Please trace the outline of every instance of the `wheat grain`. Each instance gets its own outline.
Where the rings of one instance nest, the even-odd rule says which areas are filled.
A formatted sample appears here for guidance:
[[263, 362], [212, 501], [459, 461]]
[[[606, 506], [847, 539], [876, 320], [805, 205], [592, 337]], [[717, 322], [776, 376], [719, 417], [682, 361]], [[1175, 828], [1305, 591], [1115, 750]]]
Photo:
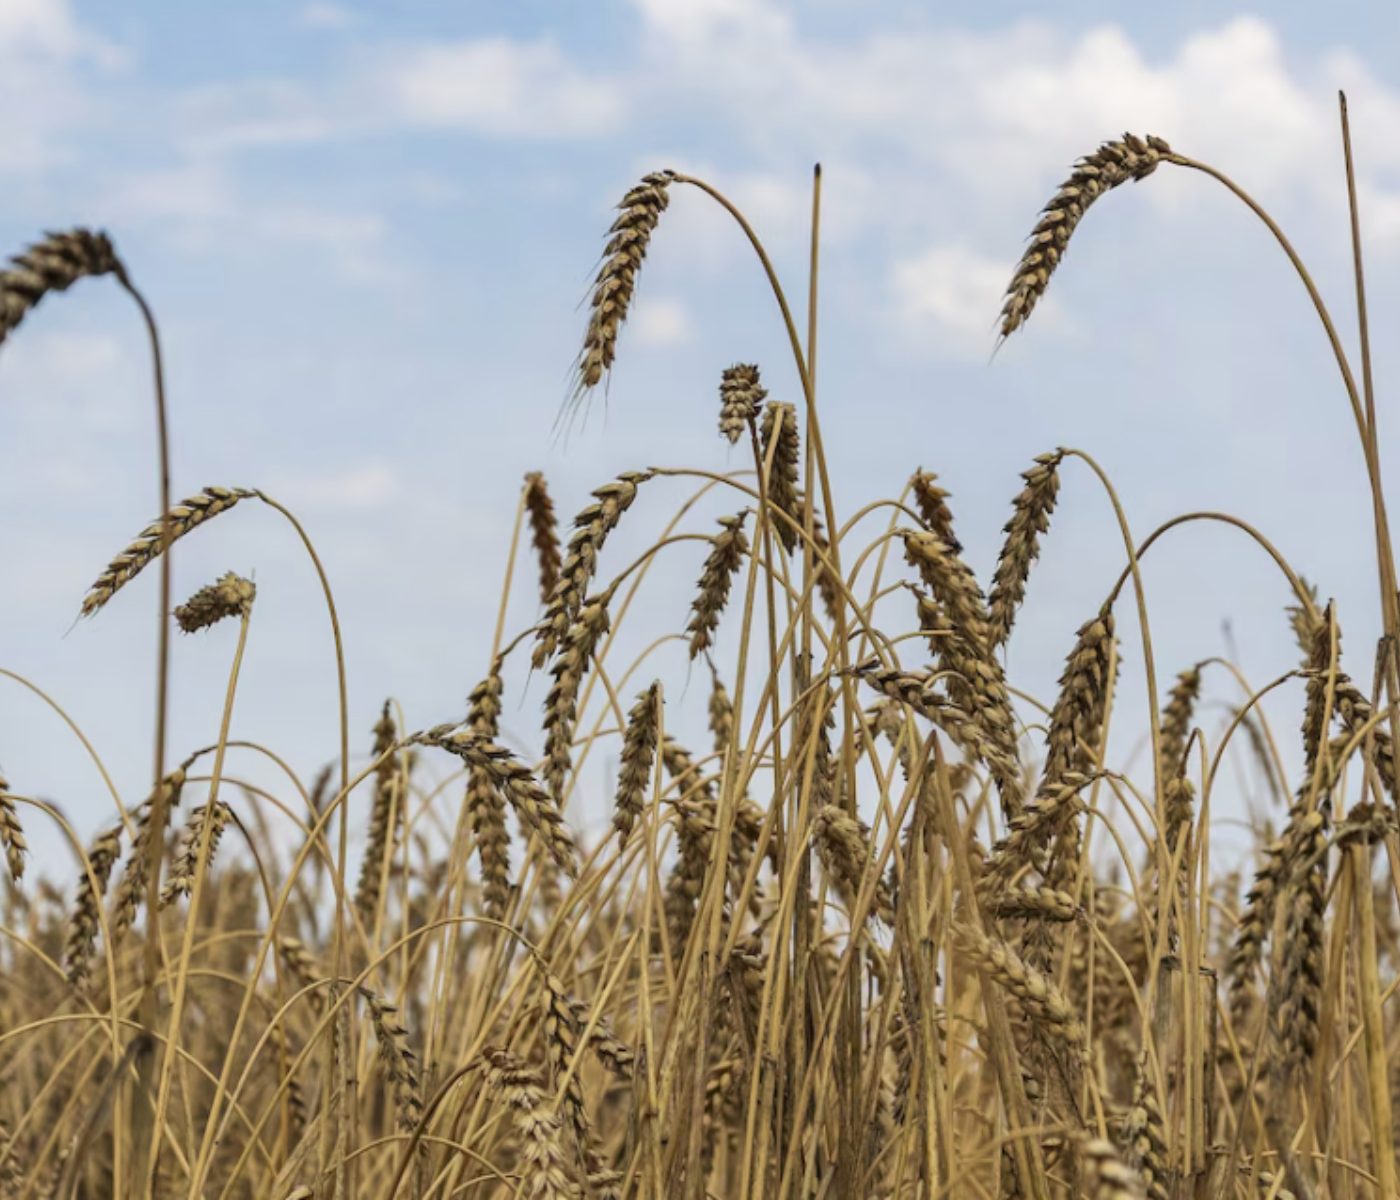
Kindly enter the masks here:
[[1088, 206], [1104, 193], [1128, 181], [1144, 179], [1154, 171], [1163, 156], [1172, 152], [1164, 140], [1151, 135], [1144, 138], [1125, 133], [1122, 140], [1106, 142], [1097, 150], [1078, 161], [1071, 174], [1044, 209], [1010, 283], [1001, 314], [1001, 337], [1008, 337], [1028, 319], [1047, 286]]
[[1122, 1159], [1113, 1144], [1103, 1139], [1092, 1139], [1085, 1144], [1084, 1151], [1086, 1166], [1083, 1195], [1088, 1200], [1140, 1200], [1145, 1195], [1140, 1178]]
[[[110, 601], [113, 595], [128, 583], [162, 552], [163, 522], [159, 517], [144, 529], [123, 551], [112, 560], [90, 588], [82, 603], [81, 616], [91, 617]], [[173, 506], [168, 513], [170, 543], [177, 540], [199, 525], [257, 493], [250, 490], [208, 486], [200, 492]]]

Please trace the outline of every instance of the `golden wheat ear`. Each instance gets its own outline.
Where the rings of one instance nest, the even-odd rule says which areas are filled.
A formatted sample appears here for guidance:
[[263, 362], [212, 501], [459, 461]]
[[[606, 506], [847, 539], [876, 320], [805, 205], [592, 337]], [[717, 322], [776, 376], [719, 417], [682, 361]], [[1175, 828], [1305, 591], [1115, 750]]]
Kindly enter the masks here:
[[1059, 264], [1078, 225], [1090, 205], [1104, 193], [1128, 181], [1140, 181], [1152, 173], [1171, 148], [1163, 139], [1150, 135], [1143, 137], [1125, 133], [1121, 140], [1108, 141], [1075, 164], [1071, 174], [1044, 208], [1008, 287], [1001, 314], [1001, 338], [1007, 338], [1025, 323], [1048, 286], [1049, 279]]
[[80, 279], [108, 274], [124, 275], [124, 270], [106, 233], [77, 228], [63, 232], [47, 232], [43, 238], [12, 258], [9, 267], [0, 272], [0, 344], [4, 341], [45, 296], [52, 292], [65, 291]]

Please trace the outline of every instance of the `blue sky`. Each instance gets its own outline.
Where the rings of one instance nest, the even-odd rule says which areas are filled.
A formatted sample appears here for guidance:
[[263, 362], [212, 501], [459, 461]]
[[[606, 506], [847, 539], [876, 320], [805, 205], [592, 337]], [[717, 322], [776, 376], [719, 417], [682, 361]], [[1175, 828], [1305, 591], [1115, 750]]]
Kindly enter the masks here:
[[[42, 229], [84, 223], [108, 228], [163, 321], [170, 375], [177, 493], [211, 482], [265, 487], [303, 515], [336, 583], [349, 647], [353, 722], [363, 744], [383, 696], [396, 695], [418, 726], [454, 717], [484, 665], [519, 477], [543, 468], [566, 515], [615, 472], [647, 464], [739, 467], [714, 432], [716, 380], [730, 361], [759, 361], [776, 397], [796, 388], [770, 300], [734, 228], [697, 194], [678, 194], [657, 235], [608, 396], [565, 444], [549, 437], [584, 321], [581, 306], [612, 204], [638, 174], [661, 165], [706, 175], [751, 213], [795, 294], [804, 291], [807, 191], [813, 161], [826, 168], [820, 404], [842, 510], [897, 492], [915, 466], [938, 470], [951, 490], [972, 563], [987, 578], [1019, 471], [1056, 444], [1091, 451], [1115, 480], [1138, 535], [1185, 509], [1223, 509], [1254, 520], [1339, 605], [1354, 674], [1368, 679], [1376, 606], [1366, 491], [1343, 392], [1303, 294], [1260, 227], [1208, 179], [1171, 169], [1095, 207], [1036, 319], [989, 363], [998, 298], [1036, 213], [1076, 155], [1126, 128], [1159, 134], [1253, 189], [1295, 236], [1350, 339], [1353, 310], [1334, 91], [1349, 90], [1360, 160], [1385, 442], [1396, 452], [1385, 387], [1399, 364], [1384, 331], [1400, 300], [1400, 24], [1382, 4], [1327, 16], [1315, 5], [948, 4], [655, 0], [600, 3], [205, 4], [0, 2], [0, 239], [17, 250]], [[94, 282], [47, 304], [0, 353], [0, 413], [12, 451], [0, 481], [0, 551], [8, 568], [3, 663], [55, 693], [96, 741], [129, 803], [142, 798], [148, 764], [152, 578], [131, 586], [96, 621], [68, 630], [88, 582], [155, 510], [148, 368], [135, 315], [111, 285]], [[256, 574], [261, 594], [234, 732], [275, 745], [308, 774], [335, 749], [333, 679], [314, 581], [291, 536], [266, 512], [242, 511], [180, 547], [175, 588], [185, 594], [227, 568]], [[1293, 665], [1280, 577], [1238, 534], [1201, 527], [1166, 541], [1145, 567], [1161, 673], [1225, 649], [1224, 621], [1257, 683]], [[1074, 467], [1010, 657], [1013, 677], [1047, 695], [1076, 626], [1095, 608], [1120, 568], [1123, 550], [1101, 489]], [[16, 790], [55, 798], [88, 835], [108, 812], [98, 780], [56, 721], [20, 688], [0, 690], [0, 763]], [[213, 739], [231, 640], [218, 634], [177, 644], [175, 749]], [[685, 549], [650, 583], [642, 633], [682, 627], [699, 555]], [[619, 533], [617, 562], [660, 529], [659, 508]], [[538, 680], [506, 718], [527, 732], [543, 692]], [[704, 708], [700, 686], [672, 696], [675, 723]], [[1124, 677], [1123, 715], [1142, 714], [1141, 670]], [[1271, 709], [1282, 731], [1294, 728], [1296, 696]], [[527, 586], [511, 612], [517, 627], [533, 617]], [[682, 489], [656, 484], [658, 502], [681, 502]]]

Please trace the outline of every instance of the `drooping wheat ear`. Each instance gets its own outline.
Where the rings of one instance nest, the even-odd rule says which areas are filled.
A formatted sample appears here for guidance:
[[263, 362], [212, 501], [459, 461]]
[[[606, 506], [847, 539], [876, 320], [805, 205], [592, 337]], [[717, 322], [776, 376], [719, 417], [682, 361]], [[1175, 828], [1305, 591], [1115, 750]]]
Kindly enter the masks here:
[[33, 308], [50, 292], [63, 291], [82, 278], [114, 273], [124, 276], [124, 269], [107, 234], [78, 228], [64, 232], [47, 232], [43, 239], [12, 258], [9, 267], [0, 272], [0, 344], [13, 332]]
[[1279, 1002], [1278, 1019], [1283, 1070], [1286, 1078], [1312, 1065], [1318, 1048], [1324, 965], [1324, 936], [1327, 883], [1327, 820], [1322, 810], [1304, 814], [1292, 829], [1287, 850], [1290, 870], [1284, 900], [1286, 907], [1285, 930], [1278, 990]]
[[[511, 897], [510, 862], [510, 837], [506, 822], [505, 800], [491, 773], [479, 766], [469, 766], [464, 802], [467, 808], [482, 873], [483, 889], [483, 912], [489, 917], [500, 919], [506, 911]], [[478, 737], [490, 740], [498, 736], [503, 686], [500, 661], [496, 660], [486, 678], [476, 685], [469, 696], [466, 727]]]
[[201, 588], [192, 595], [188, 601], [174, 609], [174, 618], [184, 633], [193, 633], [229, 617], [242, 616], [250, 610], [256, 595], [256, 587], [251, 581], [229, 571], [215, 583]]
[[1299, 650], [1305, 657], [1309, 654], [1312, 646], [1320, 613], [1318, 587], [1300, 575], [1299, 580], [1312, 604], [1311, 609], [1299, 599], [1297, 603], [1284, 607]]
[[[835, 889], [849, 909], [853, 911], [871, 866], [871, 851], [870, 830], [861, 819], [832, 804], [825, 804], [817, 812], [812, 824], [812, 831], [820, 859]], [[885, 880], [879, 879], [876, 883], [870, 911], [887, 924], [893, 925], [895, 916], [893, 898]]]
[[1139, 1056], [1135, 1071], [1132, 1101], [1124, 1126], [1125, 1157], [1129, 1165], [1135, 1168], [1141, 1180], [1146, 1200], [1169, 1200], [1168, 1162], [1165, 1124], [1145, 1053]]
[[646, 796], [651, 787], [662, 700], [661, 686], [658, 680], [641, 693], [629, 713], [621, 754], [614, 813], [612, 823], [619, 836], [619, 845], [625, 846], [636, 822], [643, 812]]
[[771, 475], [767, 482], [767, 498], [773, 509], [785, 515], [789, 520], [773, 519], [771, 523], [784, 548], [791, 554], [799, 543], [799, 530], [802, 524], [802, 509], [799, 485], [800, 442], [796, 408], [790, 404], [770, 400], [764, 408], [761, 423], [761, 452], [766, 463], [770, 448], [776, 439]]
[[91, 871], [91, 879], [86, 872], [81, 875], [70, 916], [63, 960], [65, 975], [74, 988], [81, 987], [89, 975], [100, 925], [100, 912], [112, 869], [120, 853], [122, 827], [118, 825], [100, 835], [89, 849], [87, 855]]
[[1202, 678], [1202, 663], [1197, 663], [1181, 672], [1177, 677], [1161, 714], [1160, 742], [1162, 767], [1165, 775], [1168, 779], [1183, 770], [1186, 746], [1190, 736], [1195, 708], [1200, 693]]
[[733, 580], [749, 551], [749, 543], [743, 528], [747, 515], [745, 511], [735, 515], [720, 518], [721, 531], [711, 539], [711, 549], [705, 560], [698, 584], [698, 592], [693, 602], [687, 632], [690, 636], [690, 657], [694, 659], [713, 645], [713, 637], [728, 601]]
[[987, 908], [990, 915], [1003, 919], [1031, 919], [1064, 923], [1084, 919], [1085, 911], [1068, 892], [1047, 886], [1024, 883], [1019, 883], [987, 893]]
[[1142, 1181], [1134, 1170], [1125, 1163], [1112, 1143], [1102, 1139], [1090, 1139], [1084, 1146], [1085, 1167], [1083, 1196], [1088, 1200], [1142, 1200], [1145, 1194]]
[[403, 743], [434, 746], [456, 755], [468, 766], [479, 766], [489, 774], [510, 803], [522, 823], [540, 837], [542, 844], [561, 869], [571, 877], [576, 874], [576, 849], [574, 841], [550, 795], [541, 787], [529, 769], [506, 748], [457, 726], [445, 724], [417, 733]]
[[556, 801], [562, 801], [572, 761], [572, 747], [577, 715], [577, 704], [581, 683], [589, 668], [597, 645], [610, 627], [608, 608], [611, 591], [591, 596], [579, 611], [577, 619], [569, 629], [558, 654], [550, 668], [554, 681], [545, 701], [545, 780]]
[[198, 861], [199, 845], [208, 823], [208, 850], [206, 872], [211, 866], [223, 831], [232, 819], [232, 813], [224, 802], [216, 800], [211, 818], [208, 805], [202, 805], [193, 810], [188, 821], [181, 850], [175, 859], [161, 893], [162, 907], [168, 906], [181, 896], [188, 897], [192, 894]]
[[0, 776], [0, 844], [4, 849], [7, 867], [12, 881], [16, 886], [22, 881], [25, 865], [25, 855], [29, 852], [19, 819], [17, 806], [10, 792], [9, 782]]
[[961, 923], [954, 926], [955, 941], [959, 948], [988, 974], [993, 981], [1015, 999], [1026, 1016], [1062, 1045], [1073, 1058], [1082, 1059], [1087, 1051], [1085, 1029], [1071, 1006], [1055, 984], [1040, 972], [1024, 963], [1009, 945], [992, 939], [979, 929]]
[[[132, 924], [146, 898], [149, 873], [152, 869], [158, 870], [164, 845], [152, 845], [153, 839], [162, 837], [163, 831], [153, 831], [151, 816], [158, 795], [154, 794], [142, 806], [137, 818], [137, 826], [129, 851], [127, 861], [117, 887], [111, 923], [111, 938], [113, 946]], [[178, 806], [186, 776], [185, 767], [178, 767], [162, 780], [158, 789], [163, 810], [168, 815]]]
[[669, 203], [668, 185], [674, 180], [674, 171], [662, 170], [647, 175], [623, 197], [604, 250], [604, 261], [596, 277], [592, 294], [590, 318], [578, 364], [577, 389], [580, 393], [599, 384], [614, 363], [618, 331], [625, 320], [634, 294], [637, 276], [659, 218]]
[[371, 925], [379, 905], [383, 868], [386, 857], [392, 859], [403, 821], [403, 800], [399, 793], [400, 764], [397, 756], [391, 753], [397, 739], [397, 730], [390, 703], [386, 700], [373, 730], [372, 758], [376, 760], [374, 797], [372, 802], [367, 840], [355, 895], [355, 905], [367, 925]]
[[519, 1168], [522, 1195], [531, 1200], [575, 1200], [578, 1192], [570, 1176], [562, 1123], [546, 1100], [539, 1073], [515, 1054], [501, 1048], [487, 1048], [478, 1059], [489, 1090], [511, 1110], [514, 1128], [521, 1142]]
[[362, 985], [359, 990], [365, 999], [376, 1040], [379, 1060], [392, 1087], [398, 1128], [409, 1133], [416, 1128], [422, 1115], [423, 1106], [419, 1065], [397, 1007]]
[[1058, 470], [1064, 451], [1039, 455], [1030, 469], [1023, 473], [1024, 487], [1013, 502], [1013, 515], [1004, 527], [1006, 537], [993, 578], [988, 599], [992, 649], [1001, 646], [1008, 638], [1018, 609], [1023, 601], [1027, 579], [1033, 564], [1038, 557], [1040, 539], [1046, 532], [1056, 504], [1060, 484]]
[[734, 364], [723, 371], [719, 388], [721, 407], [719, 422], [720, 433], [732, 444], [737, 442], [752, 423], [756, 421], [767, 396], [767, 390], [761, 385], [758, 365], [752, 364]]
[[960, 553], [964, 547], [954, 533], [954, 518], [950, 507], [947, 502], [951, 494], [937, 483], [938, 477], [936, 473], [919, 469], [911, 477], [909, 482], [916, 508], [925, 529], [934, 534], [955, 553]]
[[[118, 555], [113, 559], [93, 584], [82, 602], [81, 615], [89, 618], [109, 602], [112, 596], [162, 553], [162, 519], [158, 518], [150, 524]], [[207, 486], [200, 492], [173, 506], [168, 512], [171, 542], [184, 536], [197, 526], [232, 507], [241, 500], [256, 495], [253, 490]]]
[[1002, 310], [1001, 337], [1008, 337], [1026, 321], [1043, 293], [1085, 211], [1100, 195], [1125, 182], [1144, 179], [1155, 170], [1162, 156], [1171, 152], [1167, 142], [1155, 136], [1140, 137], [1125, 133], [1122, 140], [1106, 142], [1097, 150], [1076, 163], [1072, 173], [1044, 209], [1010, 283]]
[[595, 502], [578, 513], [558, 581], [548, 601], [532, 656], [533, 667], [542, 669], [565, 637], [576, 618], [597, 567], [597, 558], [608, 536], [635, 498], [638, 485], [652, 477], [650, 472], [628, 472], [594, 491]]
[[539, 584], [541, 603], [548, 602], [558, 582], [562, 560], [556, 514], [544, 475], [540, 472], [530, 472], [525, 475], [524, 501], [539, 569]]

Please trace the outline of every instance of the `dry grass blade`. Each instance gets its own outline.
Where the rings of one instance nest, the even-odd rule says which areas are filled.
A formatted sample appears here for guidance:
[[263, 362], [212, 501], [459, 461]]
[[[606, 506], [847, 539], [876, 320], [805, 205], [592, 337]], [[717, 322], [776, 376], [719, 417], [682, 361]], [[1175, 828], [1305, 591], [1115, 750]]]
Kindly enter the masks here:
[[547, 603], [558, 583], [562, 560], [555, 508], [543, 473], [530, 471], [525, 477], [524, 502], [538, 565], [541, 603]]
[[1040, 538], [1046, 533], [1057, 499], [1059, 487], [1059, 465], [1063, 458], [1063, 451], [1037, 456], [1033, 466], [1023, 473], [1024, 487], [1015, 499], [1013, 515], [1004, 528], [1006, 539], [998, 561], [988, 599], [991, 648], [999, 647], [1008, 639], [1017, 611], [1022, 602], [1029, 573], [1039, 553]]
[[106, 233], [77, 228], [69, 231], [45, 233], [44, 238], [13, 258], [8, 268], [0, 272], [0, 344], [14, 331], [33, 308], [49, 293], [64, 291], [80, 279], [112, 273], [124, 276], [124, 270]]
[[747, 511], [719, 519], [721, 531], [712, 538], [711, 549], [706, 558], [698, 584], [698, 592], [692, 606], [692, 615], [686, 631], [690, 636], [690, 656], [693, 660], [713, 645], [713, 638], [728, 601], [734, 577], [749, 552], [749, 543], [743, 528]]
[[598, 385], [614, 363], [619, 329], [626, 319], [635, 291], [637, 276], [659, 218], [669, 203], [668, 187], [674, 177], [672, 172], [665, 170], [648, 174], [624, 196], [604, 250], [604, 260], [593, 286], [590, 318], [578, 364], [578, 391], [582, 392]]
[[1001, 337], [1008, 337], [1028, 319], [1061, 259], [1078, 224], [1089, 207], [1099, 196], [1129, 180], [1139, 181], [1152, 173], [1170, 148], [1165, 141], [1154, 136], [1140, 137], [1126, 133], [1122, 140], [1105, 142], [1099, 149], [1078, 161], [1069, 177], [1046, 206], [1031, 236], [1031, 243], [1016, 268], [1002, 310]]
[[[123, 587], [162, 553], [163, 519], [158, 518], [141, 532], [127, 548], [113, 559], [91, 587], [81, 606], [81, 615], [87, 617], [94, 615]], [[208, 486], [198, 493], [173, 506], [168, 515], [171, 541], [178, 540], [199, 525], [234, 506], [241, 500], [256, 495], [252, 490]]]
[[744, 433], [757, 419], [768, 394], [760, 382], [759, 368], [752, 364], [734, 364], [723, 371], [719, 388], [721, 407], [719, 422], [720, 433], [732, 444], [737, 443]]
[[226, 618], [243, 616], [250, 610], [256, 595], [256, 587], [251, 581], [233, 572], [228, 572], [214, 584], [205, 586], [194, 593], [186, 603], [175, 608], [174, 617], [182, 631], [188, 634], [208, 627]]

